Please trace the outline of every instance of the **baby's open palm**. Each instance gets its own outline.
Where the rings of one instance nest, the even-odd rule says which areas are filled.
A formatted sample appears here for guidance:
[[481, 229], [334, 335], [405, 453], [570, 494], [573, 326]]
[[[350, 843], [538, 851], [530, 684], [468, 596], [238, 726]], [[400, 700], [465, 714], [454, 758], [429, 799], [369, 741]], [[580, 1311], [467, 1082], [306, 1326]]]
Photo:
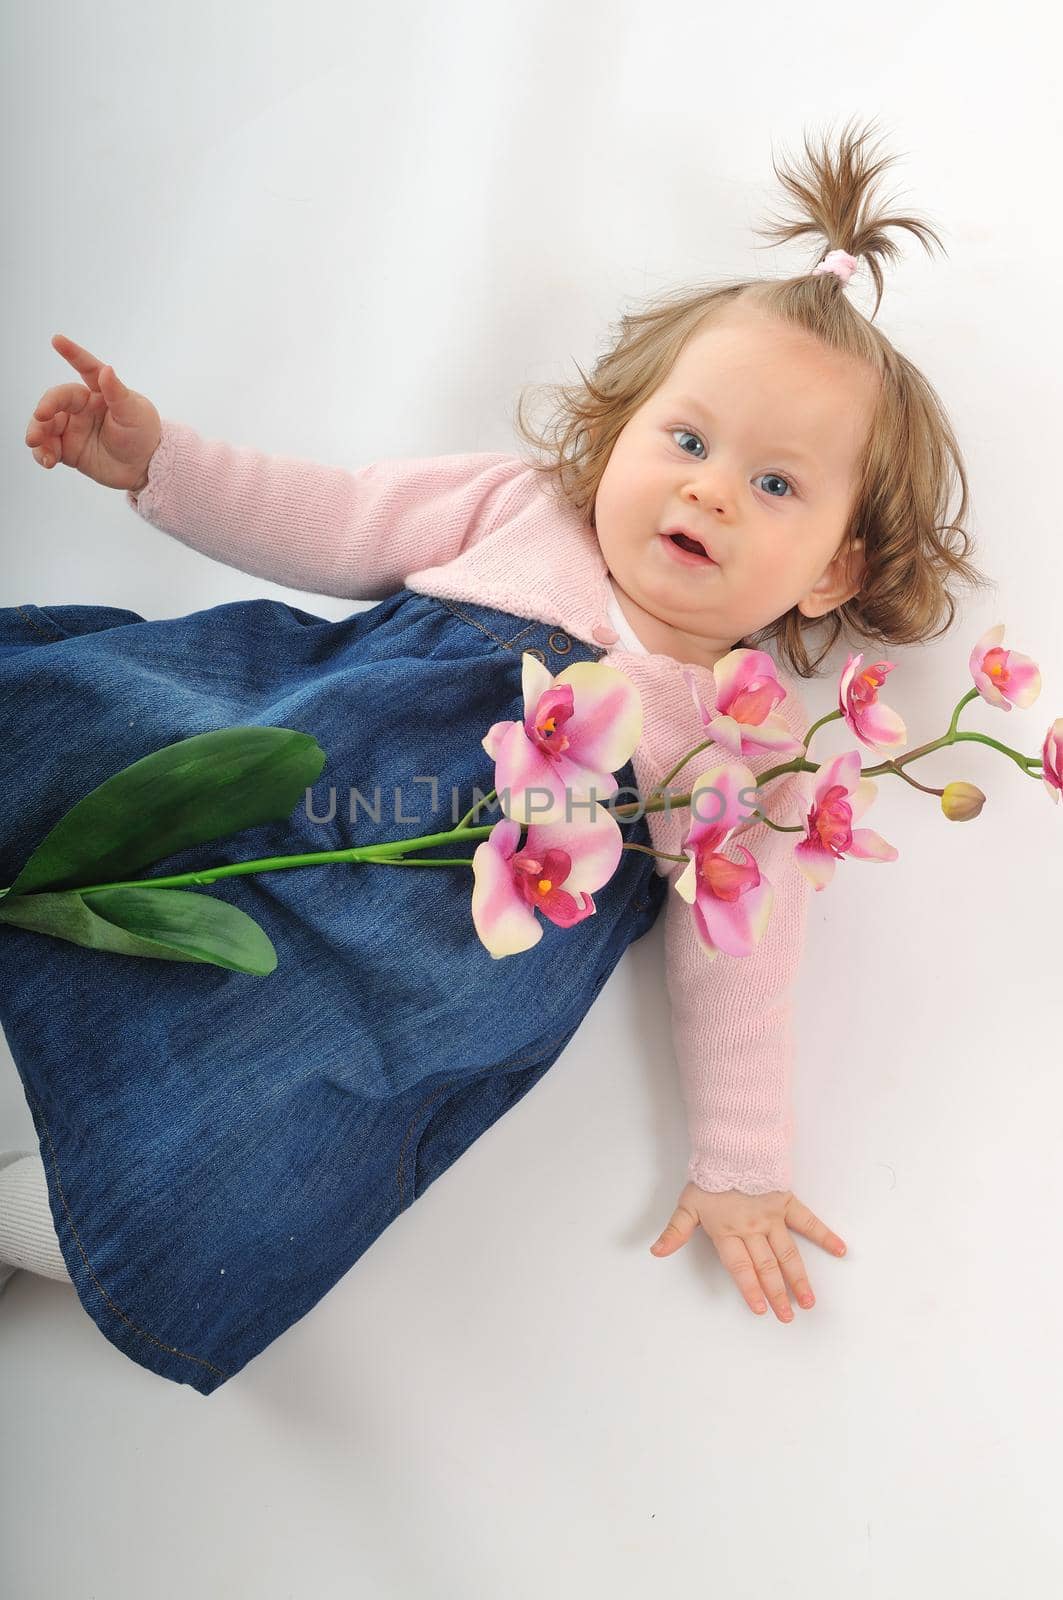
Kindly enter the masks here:
[[43, 392], [26, 429], [26, 443], [39, 463], [47, 469], [61, 462], [104, 486], [119, 489], [140, 489], [146, 481], [147, 467], [161, 437], [161, 419], [155, 406], [144, 396], [122, 384], [110, 366], [104, 366], [91, 353], [59, 333], [52, 338], [53, 348], [76, 369], [84, 382], [60, 384]]
[[814, 1299], [800, 1253], [787, 1228], [792, 1228], [837, 1256], [845, 1254], [846, 1244], [789, 1191], [774, 1191], [761, 1195], [749, 1195], [737, 1190], [710, 1193], [689, 1182], [683, 1189], [669, 1223], [651, 1249], [655, 1255], [670, 1255], [686, 1243], [700, 1224], [708, 1234], [750, 1308], [757, 1314], [766, 1312], [765, 1295], [781, 1321], [793, 1320], [786, 1284], [806, 1310], [812, 1307]]

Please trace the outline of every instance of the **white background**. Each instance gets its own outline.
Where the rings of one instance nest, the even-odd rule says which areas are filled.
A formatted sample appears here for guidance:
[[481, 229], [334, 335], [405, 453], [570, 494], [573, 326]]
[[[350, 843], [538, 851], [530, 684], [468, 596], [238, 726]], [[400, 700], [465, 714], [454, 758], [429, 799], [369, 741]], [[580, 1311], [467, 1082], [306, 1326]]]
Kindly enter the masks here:
[[[995, 751], [968, 744], [918, 763], [920, 782], [976, 781], [990, 797], [977, 823], [947, 825], [933, 800], [882, 778], [872, 822], [901, 852], [891, 867], [848, 861], [813, 903], [797, 1006], [795, 1192], [849, 1242], [840, 1262], [799, 1239], [818, 1302], [788, 1325], [750, 1313], [703, 1233], [666, 1261], [648, 1254], [682, 1187], [687, 1151], [662, 982], [662, 923], [629, 952], [556, 1068], [410, 1208], [315, 1309], [209, 1400], [142, 1370], [103, 1339], [67, 1286], [18, 1274], [0, 1300], [2, 1585], [12, 1596], [569, 1600], [650, 1595], [861, 1597], [1032, 1594], [1058, 1573], [1060, 1082], [1059, 921], [1063, 811]], [[338, 620], [353, 602], [290, 591], [215, 563], [147, 526], [115, 492], [33, 462], [23, 433], [41, 391], [74, 375], [48, 345], [57, 330], [82, 342], [168, 415], [211, 437], [353, 467], [380, 456], [519, 448], [509, 421], [519, 387], [588, 371], [621, 311], [683, 282], [808, 270], [810, 241], [768, 251], [752, 230], [788, 204], [771, 171], [771, 151], [798, 154], [803, 130], [876, 115], [892, 155], [882, 188], [937, 227], [949, 254], [931, 257], [903, 230], [878, 322], [937, 388], [954, 420], [971, 477], [976, 558], [998, 589], [965, 603], [950, 635], [926, 647], [889, 649], [888, 699], [918, 744], [945, 731], [975, 640], [994, 623], [1042, 668], [1043, 695], [1027, 712], [972, 704], [963, 722], [1033, 753], [1063, 706], [1058, 150], [1057, 53], [1038, 8], [896, 1], [890, 8], [493, 3], [70, 5], [4, 8], [2, 74], [7, 352], [0, 454], [5, 490], [0, 604], [110, 602], [156, 618], [265, 595]], [[8, 1054], [0, 1061], [0, 1148], [36, 1148], [20, 1084]], [[825, 677], [801, 687], [814, 718], [832, 708], [842, 644]], [[820, 762], [853, 742], [836, 723], [815, 744]], [[848, 290], [869, 314], [874, 294], [865, 270]]]

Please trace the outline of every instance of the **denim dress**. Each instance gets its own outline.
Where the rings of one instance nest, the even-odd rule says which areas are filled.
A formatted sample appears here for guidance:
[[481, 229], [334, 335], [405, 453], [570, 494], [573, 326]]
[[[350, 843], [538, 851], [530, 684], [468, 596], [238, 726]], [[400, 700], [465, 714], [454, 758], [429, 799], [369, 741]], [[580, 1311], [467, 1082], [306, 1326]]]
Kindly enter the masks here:
[[[0, 922], [0, 1020], [34, 1119], [59, 1243], [79, 1300], [106, 1339], [147, 1370], [210, 1395], [316, 1304], [393, 1220], [538, 1081], [567, 1045], [625, 949], [652, 926], [667, 890], [651, 854], [626, 849], [613, 876], [594, 896], [596, 913], [567, 930], [538, 915], [543, 937], [528, 951], [495, 960], [477, 937], [471, 915], [472, 869], [341, 864], [273, 870], [219, 880], [201, 889], [250, 914], [274, 944], [279, 964], [264, 977], [195, 962], [148, 959], [98, 950]], [[484, 605], [438, 599], [407, 589], [337, 622], [268, 598], [235, 602], [160, 621], [107, 605], [0, 607], [0, 887], [9, 885], [50, 828], [80, 799], [130, 763], [193, 734], [241, 724], [290, 727], [313, 735], [327, 757], [319, 778], [289, 818], [184, 850], [135, 875], [146, 880], [212, 866], [417, 836], [451, 828], [496, 781], [481, 740], [495, 721], [524, 718], [521, 653], [531, 649], [553, 673], [605, 653], [557, 628]], [[625, 841], [650, 844], [645, 816], [619, 821]], [[638, 794], [632, 762], [616, 773], [620, 803]], [[476, 844], [465, 841], [425, 855], [470, 858]], [[491, 802], [474, 825], [494, 824], [501, 814]]]

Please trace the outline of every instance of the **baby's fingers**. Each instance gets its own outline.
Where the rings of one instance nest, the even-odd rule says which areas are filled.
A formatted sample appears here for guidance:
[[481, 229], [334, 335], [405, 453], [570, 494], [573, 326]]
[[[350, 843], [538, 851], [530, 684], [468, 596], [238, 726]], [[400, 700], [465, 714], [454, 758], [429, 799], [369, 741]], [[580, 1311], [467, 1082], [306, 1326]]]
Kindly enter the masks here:
[[755, 1313], [760, 1314], [767, 1311], [760, 1280], [746, 1244], [737, 1235], [721, 1235], [713, 1240], [721, 1260], [734, 1279], [746, 1302]]
[[56, 333], [51, 340], [53, 348], [78, 371], [90, 389], [96, 391], [100, 390], [100, 374], [103, 364], [86, 349], [64, 335]]
[[769, 1230], [767, 1237], [772, 1250], [790, 1288], [802, 1306], [807, 1310], [813, 1306], [814, 1298], [801, 1255], [785, 1226], [780, 1222]]
[[786, 1226], [803, 1235], [835, 1255], [843, 1255], [846, 1251], [845, 1242], [794, 1196], [787, 1205], [784, 1218]]
[[41, 408], [39, 404], [26, 429], [25, 442], [38, 462], [45, 467], [52, 466], [61, 453], [61, 438], [69, 413], [60, 409], [49, 409], [46, 417], [41, 415]]
[[31, 423], [26, 432], [26, 442], [37, 462], [46, 468], [51, 468], [62, 457], [63, 439], [69, 417], [65, 411], [57, 411], [51, 419], [42, 423]]
[[69, 462], [77, 459], [86, 440], [96, 425], [99, 414], [105, 405], [102, 396], [93, 393], [80, 385], [67, 385], [48, 392], [39, 403], [27, 427], [25, 441], [37, 461], [47, 469], [61, 460]]
[[35, 408], [30, 423], [51, 420], [60, 408], [68, 413], [81, 410], [91, 398], [93, 392], [80, 383], [65, 383], [51, 387], [43, 393]]

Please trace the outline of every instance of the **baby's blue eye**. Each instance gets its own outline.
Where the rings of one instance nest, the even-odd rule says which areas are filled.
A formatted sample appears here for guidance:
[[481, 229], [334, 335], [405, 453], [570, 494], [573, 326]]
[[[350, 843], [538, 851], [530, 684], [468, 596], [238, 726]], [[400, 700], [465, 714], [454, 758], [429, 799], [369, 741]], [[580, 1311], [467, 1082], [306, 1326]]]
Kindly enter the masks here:
[[673, 437], [677, 434], [685, 434], [690, 437], [697, 439], [699, 436], [687, 429], [683, 428], [678, 428], [671, 430]]
[[[793, 486], [790, 481], [780, 474], [772, 473], [760, 474], [762, 479], [772, 479], [781, 483], [793, 493]], [[682, 434], [695, 439], [701, 444], [700, 436], [687, 428], [681, 427], [670, 430], [673, 437]], [[780, 498], [785, 498], [786, 494], [780, 495], [772, 493], [769, 497]], [[693, 454], [684, 450], [682, 453]], [[699, 456], [694, 458], [701, 459]]]

